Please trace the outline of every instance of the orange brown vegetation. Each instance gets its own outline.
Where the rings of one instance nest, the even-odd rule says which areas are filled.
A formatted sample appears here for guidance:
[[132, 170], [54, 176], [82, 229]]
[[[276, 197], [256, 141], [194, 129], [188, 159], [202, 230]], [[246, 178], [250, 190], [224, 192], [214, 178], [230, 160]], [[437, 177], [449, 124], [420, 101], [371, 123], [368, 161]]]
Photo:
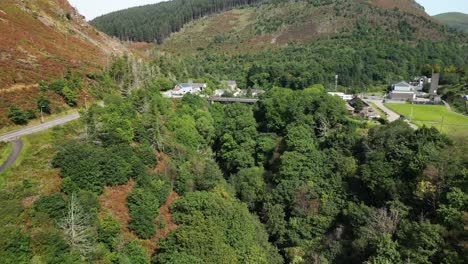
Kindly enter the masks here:
[[177, 225], [172, 221], [172, 216], [169, 209], [172, 204], [175, 200], [179, 198], [179, 195], [175, 192], [171, 191], [169, 194], [167, 201], [161, 206], [159, 210], [159, 214], [155, 221], [156, 226], [159, 226], [160, 219], [164, 219], [163, 220], [165, 224], [164, 228], [160, 229], [158, 228], [156, 233], [151, 240], [143, 244], [147, 247], [149, 255], [152, 255], [157, 248], [157, 243], [158, 239], [167, 237], [171, 231], [177, 229]]
[[[90, 70], [99, 67], [104, 61], [106, 56], [124, 51], [122, 47], [105, 35], [98, 32], [87, 24], [85, 20], [64, 0], [39, 0], [33, 1], [1, 0], [0, 8], [0, 90], [17, 83], [29, 84], [61, 76], [68, 66], [72, 69]], [[67, 15], [71, 18], [69, 21]]]
[[129, 240], [135, 238], [135, 235], [129, 231], [128, 226], [130, 219], [129, 212], [126, 203], [128, 195], [134, 187], [135, 183], [132, 178], [127, 184], [118, 186], [105, 187], [103, 193], [99, 199], [102, 210], [101, 211], [101, 217], [103, 217], [105, 213], [109, 214], [118, 221], [121, 226], [124, 239]]

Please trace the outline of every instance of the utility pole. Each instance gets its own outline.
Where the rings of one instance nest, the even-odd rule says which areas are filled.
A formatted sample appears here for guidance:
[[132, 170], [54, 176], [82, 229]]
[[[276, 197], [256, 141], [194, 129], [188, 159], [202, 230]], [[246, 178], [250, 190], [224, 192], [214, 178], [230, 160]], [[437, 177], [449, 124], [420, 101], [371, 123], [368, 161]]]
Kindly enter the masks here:
[[338, 81], [339, 76], [337, 75], [335, 75], [335, 91], [337, 91]]
[[41, 106], [40, 108], [41, 116], [41, 123], [44, 123], [43, 112], [43, 107], [45, 106]]

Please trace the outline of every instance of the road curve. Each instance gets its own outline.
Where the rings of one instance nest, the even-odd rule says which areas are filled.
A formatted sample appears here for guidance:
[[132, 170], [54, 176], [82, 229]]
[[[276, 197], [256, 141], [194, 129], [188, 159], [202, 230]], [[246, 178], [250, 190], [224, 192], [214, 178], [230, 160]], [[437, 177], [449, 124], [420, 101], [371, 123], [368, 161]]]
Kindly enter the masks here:
[[2, 164], [0, 166], [0, 173], [4, 171], [10, 167], [15, 162], [19, 155], [23, 147], [23, 142], [20, 140], [16, 140], [12, 142], [13, 145], [12, 150], [9, 156], [6, 161]]
[[[400, 119], [400, 115], [391, 110], [385, 106], [381, 100], [376, 100], [364, 99], [364, 101], [373, 103], [385, 113], [389, 122], [393, 122], [399, 119]], [[417, 126], [411, 123], [407, 120], [405, 120], [406, 124], [407, 122], [409, 126], [415, 130], [419, 129], [418, 128]]]
[[28, 127], [11, 132], [4, 134], [0, 135], [0, 141], [10, 142], [15, 140], [23, 136], [32, 134], [41, 131], [46, 130], [52, 127], [66, 123], [77, 119], [80, 117], [79, 113], [76, 113], [65, 116], [52, 120], [43, 123], [38, 125]]

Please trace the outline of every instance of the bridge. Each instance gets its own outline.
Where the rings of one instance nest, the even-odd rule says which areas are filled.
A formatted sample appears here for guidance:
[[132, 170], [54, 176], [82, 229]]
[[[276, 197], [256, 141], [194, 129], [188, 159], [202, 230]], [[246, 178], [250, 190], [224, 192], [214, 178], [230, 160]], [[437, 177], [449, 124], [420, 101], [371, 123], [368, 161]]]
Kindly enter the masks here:
[[248, 104], [254, 104], [259, 101], [259, 99], [249, 98], [244, 98], [226, 97], [209, 97], [207, 100], [212, 103], [214, 102], [227, 103], [234, 103], [236, 102]]

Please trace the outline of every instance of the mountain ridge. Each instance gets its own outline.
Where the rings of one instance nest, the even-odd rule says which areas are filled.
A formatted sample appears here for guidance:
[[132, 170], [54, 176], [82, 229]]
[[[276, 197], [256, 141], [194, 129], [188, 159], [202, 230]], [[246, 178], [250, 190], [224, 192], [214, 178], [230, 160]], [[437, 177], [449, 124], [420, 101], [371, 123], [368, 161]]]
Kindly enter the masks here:
[[307, 0], [297, 1], [275, 0], [218, 0], [214, 1], [200, 0], [196, 0], [190, 1], [190, 5], [186, 4], [184, 0], [173, 0], [175, 1], [165, 2], [149, 5], [131, 8], [110, 13], [94, 19], [90, 23], [100, 30], [123, 40], [153, 42], [161, 43], [173, 33], [180, 31], [184, 25], [201, 18], [214, 15], [237, 8], [246, 8], [257, 7], [265, 5], [275, 6], [285, 4], [303, 4], [316, 7], [329, 6], [333, 6], [342, 7], [348, 5], [366, 5], [385, 10], [390, 10], [402, 12], [430, 19], [430, 16], [426, 14], [423, 7], [413, 0], [356, 0], [352, 1], [336, 0]]
[[444, 13], [433, 16], [433, 18], [448, 26], [462, 31], [466, 33], [468, 33], [468, 14], [463, 13], [459, 12], [447, 12], [449, 13]]

